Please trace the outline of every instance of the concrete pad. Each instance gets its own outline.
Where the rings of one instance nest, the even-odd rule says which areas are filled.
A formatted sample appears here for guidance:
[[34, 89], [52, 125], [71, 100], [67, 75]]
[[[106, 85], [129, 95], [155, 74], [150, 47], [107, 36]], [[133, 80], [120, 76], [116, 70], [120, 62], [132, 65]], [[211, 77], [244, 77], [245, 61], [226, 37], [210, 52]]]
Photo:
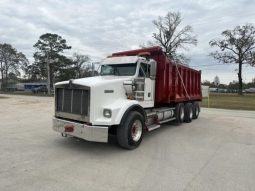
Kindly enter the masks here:
[[10, 95], [2, 95], [9, 98], [0, 100], [0, 190], [4, 191], [61, 190], [84, 190], [100, 191], [135, 190], [163, 190], [167, 191], [176, 190], [222, 190], [226, 191], [241, 190], [255, 190], [255, 111], [249, 111], [210, 109], [203, 109], [199, 118], [191, 123], [178, 126], [172, 124], [168, 124], [157, 130], [145, 134], [143, 141], [139, 148], [131, 151], [123, 150], [117, 146], [115, 138], [111, 137], [109, 144], [96, 143], [62, 137], [51, 129], [51, 121], [54, 109], [53, 97], [41, 97]]

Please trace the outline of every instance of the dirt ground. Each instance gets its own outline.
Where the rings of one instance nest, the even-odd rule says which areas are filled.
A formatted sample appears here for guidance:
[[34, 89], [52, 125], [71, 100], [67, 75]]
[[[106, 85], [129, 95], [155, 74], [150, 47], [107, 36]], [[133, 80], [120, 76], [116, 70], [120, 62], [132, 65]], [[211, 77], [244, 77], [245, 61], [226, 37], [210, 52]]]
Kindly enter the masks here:
[[52, 130], [51, 123], [54, 109], [53, 97], [24, 96], [12, 95], [0, 95], [0, 191], [32, 191], [36, 190], [49, 191], [77, 190], [104, 191], [134, 190], [153, 191], [189, 190], [200, 191], [212, 190], [233, 191], [255, 190], [255, 112], [249, 111], [210, 109], [203, 109], [199, 118], [191, 123], [178, 126], [173, 124], [165, 125], [161, 128], [146, 134], [139, 148], [131, 151], [124, 150], [118, 147], [114, 138], [108, 144], [83, 141], [70, 138], [64, 138]]

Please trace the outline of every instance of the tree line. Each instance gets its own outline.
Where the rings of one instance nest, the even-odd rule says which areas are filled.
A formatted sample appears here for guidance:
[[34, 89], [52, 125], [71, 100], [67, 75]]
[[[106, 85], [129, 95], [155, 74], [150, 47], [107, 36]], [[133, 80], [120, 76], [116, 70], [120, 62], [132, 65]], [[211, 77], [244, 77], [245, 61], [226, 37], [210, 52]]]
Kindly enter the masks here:
[[[202, 85], [209, 86], [211, 88], [215, 88], [227, 90], [229, 92], [237, 92], [239, 87], [239, 85], [238, 81], [234, 80], [231, 82], [230, 82], [227, 84], [220, 83], [220, 80], [218, 76], [215, 76], [214, 80], [212, 81], [206, 80], [202, 82]], [[255, 88], [255, 78], [253, 78], [251, 82], [243, 83], [243, 90], [253, 88]]]
[[5, 44], [0, 44], [0, 65], [1, 79], [1, 83], [2, 89], [6, 88], [6, 87], [8, 83], [8, 79], [11, 78], [11, 79], [15, 77], [20, 75], [20, 69], [22, 69], [24, 70], [28, 64], [29, 63], [25, 55], [21, 52], [19, 52], [13, 47], [9, 44], [3, 43]]
[[[24, 54], [18, 51], [9, 44], [0, 44], [0, 60], [2, 83], [2, 87], [7, 87], [8, 78], [16, 76], [20, 74], [19, 72], [21, 68], [30, 80], [44, 80], [48, 79], [52, 87], [53, 82], [75, 78], [85, 77], [91, 75], [91, 69], [88, 64], [91, 60], [89, 55], [74, 54], [72, 58], [69, 58], [63, 54], [66, 50], [71, 49], [64, 38], [57, 34], [46, 33], [40, 36], [39, 40], [33, 45], [36, 50], [34, 54], [34, 62], [30, 65]], [[217, 39], [212, 39], [209, 43], [210, 46], [216, 48], [209, 55], [217, 61], [226, 64], [238, 64], [238, 92], [241, 96], [243, 87], [242, 68], [245, 64], [252, 66], [255, 66], [255, 27], [251, 24], [246, 24], [242, 26], [237, 26], [233, 29], [229, 30], [224, 30], [221, 34], [222, 37]], [[189, 25], [183, 26], [181, 14], [178, 12], [169, 12], [164, 16], [160, 16], [155, 20], [153, 22], [156, 30], [152, 35], [153, 41], [149, 41], [146, 45], [141, 45], [142, 47], [146, 47], [155, 45], [159, 45], [169, 58], [178, 63], [186, 64], [189, 62], [189, 58], [184, 55], [181, 50], [189, 50], [191, 44], [192, 45], [197, 46], [197, 36], [193, 34], [193, 28]]]
[[[44, 81], [48, 79], [48, 69], [49, 69], [49, 75], [50, 87], [52, 87], [55, 82], [60, 81], [67, 80], [73, 78], [79, 78], [91, 76], [92, 72], [91, 59], [89, 55], [83, 54], [74, 53], [72, 57], [68, 57], [64, 55], [64, 51], [71, 49], [72, 47], [68, 45], [64, 38], [57, 34], [46, 33], [40, 36], [38, 41], [33, 45], [36, 51], [33, 55], [34, 59], [34, 62], [30, 64], [28, 60], [24, 54], [16, 50], [12, 45], [4, 43], [5, 44], [0, 44], [0, 59], [1, 81], [1, 90], [7, 90], [8, 84], [12, 80], [17, 80], [20, 75], [21, 75], [20, 71], [22, 70], [27, 78], [20, 81], [33, 82]], [[49, 68], [47, 68], [47, 64]]]

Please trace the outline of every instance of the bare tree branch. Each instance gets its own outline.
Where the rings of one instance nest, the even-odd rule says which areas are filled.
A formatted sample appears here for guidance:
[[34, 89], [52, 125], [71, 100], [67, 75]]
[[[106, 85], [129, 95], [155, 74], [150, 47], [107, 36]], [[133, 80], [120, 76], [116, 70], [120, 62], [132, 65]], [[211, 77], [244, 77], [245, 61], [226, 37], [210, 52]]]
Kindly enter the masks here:
[[191, 45], [197, 45], [197, 41], [196, 36], [191, 35], [193, 31], [191, 26], [190, 25], [184, 26], [183, 28], [179, 28], [182, 21], [180, 12], [169, 12], [163, 17], [158, 17], [158, 19], [153, 21], [153, 24], [156, 26], [157, 32], [153, 33], [152, 37], [153, 37], [155, 41], [153, 43], [149, 41], [149, 44], [152, 44], [161, 46], [168, 56], [175, 61], [181, 63], [179, 62], [184, 63], [188, 62], [188, 60], [183, 54], [179, 54], [176, 52], [180, 49], [188, 50], [188, 46]]

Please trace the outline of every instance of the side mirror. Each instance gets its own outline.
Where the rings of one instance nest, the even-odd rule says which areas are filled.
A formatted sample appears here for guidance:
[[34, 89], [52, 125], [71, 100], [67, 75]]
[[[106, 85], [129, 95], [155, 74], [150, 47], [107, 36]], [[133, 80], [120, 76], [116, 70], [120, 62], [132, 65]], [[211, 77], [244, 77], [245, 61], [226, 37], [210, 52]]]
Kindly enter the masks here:
[[156, 61], [152, 60], [151, 59], [149, 63], [150, 65], [150, 78], [153, 80], [157, 79], [156, 78]]

